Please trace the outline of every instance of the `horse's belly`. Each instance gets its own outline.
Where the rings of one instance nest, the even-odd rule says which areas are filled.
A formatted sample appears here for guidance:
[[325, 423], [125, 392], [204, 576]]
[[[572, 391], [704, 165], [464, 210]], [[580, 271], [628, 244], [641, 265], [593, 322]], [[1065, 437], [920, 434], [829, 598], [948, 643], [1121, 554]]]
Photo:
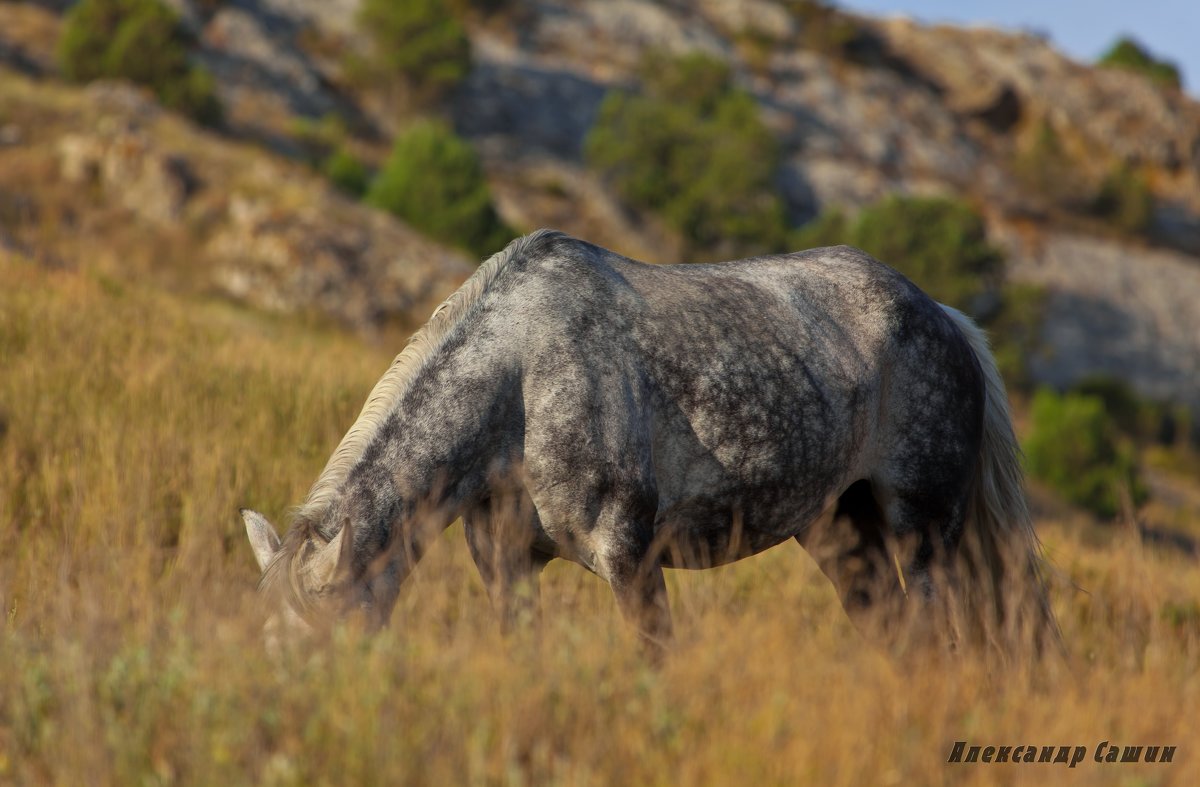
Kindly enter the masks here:
[[656, 533], [662, 546], [661, 561], [667, 567], [704, 568], [731, 562], [761, 552], [795, 536], [820, 516], [834, 498], [833, 493], [815, 494], [789, 487], [774, 487], [766, 489], [744, 489], [728, 495], [704, 494], [671, 503], [660, 509], [656, 523]]

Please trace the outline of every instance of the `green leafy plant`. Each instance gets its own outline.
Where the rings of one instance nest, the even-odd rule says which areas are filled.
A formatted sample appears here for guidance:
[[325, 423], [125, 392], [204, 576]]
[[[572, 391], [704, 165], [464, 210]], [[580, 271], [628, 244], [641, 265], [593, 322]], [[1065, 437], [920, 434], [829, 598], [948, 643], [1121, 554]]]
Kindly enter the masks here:
[[856, 245], [855, 225], [842, 209], [835, 207], [823, 211], [810, 221], [792, 232], [789, 245], [797, 250], [839, 245]]
[[451, 88], [464, 78], [470, 68], [470, 45], [464, 28], [445, 0], [364, 0], [357, 16], [358, 26], [371, 40], [371, 52], [364, 58], [353, 58], [348, 64], [350, 71], [366, 82], [398, 80], [421, 98], [433, 98]]
[[290, 136], [298, 144], [301, 154], [311, 166], [318, 166], [328, 158], [335, 150], [344, 145], [349, 135], [345, 119], [336, 112], [329, 112], [319, 118], [303, 117], [295, 118], [290, 124]]
[[1150, 226], [1153, 213], [1154, 199], [1146, 179], [1126, 164], [1122, 164], [1111, 170], [1102, 181], [1091, 207], [1094, 214], [1106, 220], [1109, 225], [1127, 234], [1140, 234], [1146, 232]]
[[1188, 407], [1162, 401], [1157, 401], [1141, 396], [1124, 380], [1111, 376], [1098, 374], [1082, 378], [1071, 387], [1072, 392], [1099, 398], [1104, 404], [1105, 410], [1123, 435], [1141, 445], [1153, 445], [1187, 447], [1190, 425]]
[[1173, 63], [1157, 58], [1130, 37], [1121, 37], [1101, 57], [1098, 62], [1101, 66], [1121, 68], [1143, 74], [1159, 85], [1178, 89], [1181, 85], [1180, 71]]
[[1029, 392], [1035, 386], [1029, 365], [1029, 359], [1043, 350], [1041, 333], [1048, 295], [1044, 288], [1034, 284], [1005, 282], [1001, 287], [999, 307], [982, 322], [988, 332], [998, 367], [1010, 391]]
[[189, 50], [193, 43], [180, 24], [177, 14], [158, 0], [83, 0], [68, 12], [58, 46], [58, 58], [64, 75], [70, 80], [84, 82], [102, 78], [127, 79], [150, 88], [165, 106], [185, 113], [203, 123], [214, 124], [221, 119], [221, 107], [216, 97], [214, 80], [206, 70], [189, 62]]
[[1119, 513], [1126, 502], [1136, 507], [1148, 498], [1148, 493], [1142, 481], [1131, 449], [1120, 440], [1117, 425], [1105, 411], [1104, 402], [1100, 397], [1073, 393], [1060, 395], [1047, 389], [1037, 391], [1032, 404], [1030, 433], [1023, 446], [1029, 471], [1033, 477], [1043, 481], [1069, 501], [1101, 517], [1110, 518]]
[[513, 5], [513, 0], [446, 0], [451, 10], [460, 16], [466, 16], [473, 13], [480, 14], [485, 16], [495, 14], [508, 9]]
[[346, 193], [356, 197], [362, 197], [366, 192], [369, 185], [370, 175], [365, 164], [344, 147], [339, 147], [326, 158], [321, 167], [323, 174], [333, 183]]
[[1056, 207], [1075, 210], [1086, 207], [1089, 196], [1081, 174], [1081, 168], [1072, 156], [1061, 134], [1049, 121], [1042, 119], [1022, 136], [1012, 164], [1012, 170], [1017, 182], [1029, 196], [1041, 201], [1043, 209]]
[[693, 54], [675, 59], [656, 54], [648, 56], [642, 65], [643, 91], [640, 95], [615, 90], [605, 98], [596, 121], [585, 142], [585, 154], [589, 164], [604, 175], [628, 204], [659, 213], [686, 238], [690, 258], [711, 259], [739, 252], [775, 250], [782, 247], [786, 228], [782, 203], [773, 183], [780, 159], [776, 141], [760, 119], [754, 98], [734, 86], [727, 65], [706, 55]]
[[396, 214], [420, 230], [482, 256], [497, 252], [515, 233], [502, 222], [495, 210], [479, 158], [470, 144], [441, 122], [425, 120], [415, 124], [397, 137], [389, 158], [372, 183], [366, 197], [368, 203]]
[[800, 28], [799, 35], [801, 46], [829, 55], [836, 56], [845, 55], [864, 34], [863, 28], [850, 17], [838, 10], [834, 4], [825, 0], [789, 0], [785, 4], [797, 21]]

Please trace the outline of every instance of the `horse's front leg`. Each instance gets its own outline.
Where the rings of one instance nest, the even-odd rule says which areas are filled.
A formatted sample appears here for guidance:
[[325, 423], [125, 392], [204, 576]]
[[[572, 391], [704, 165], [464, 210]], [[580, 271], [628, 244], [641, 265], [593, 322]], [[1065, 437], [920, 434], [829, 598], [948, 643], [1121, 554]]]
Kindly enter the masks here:
[[649, 566], [644, 559], [631, 554], [607, 560], [603, 570], [609, 582], [624, 619], [636, 628], [643, 645], [653, 659], [661, 658], [672, 638], [672, 622], [663, 569], [656, 564]]
[[486, 503], [463, 515], [465, 535], [469, 550], [501, 623], [502, 630], [507, 634], [518, 625], [536, 620], [538, 612], [538, 576], [549, 559], [533, 549], [536, 522], [531, 507], [519, 507], [510, 512], [490, 503]]
[[643, 645], [651, 657], [657, 660], [662, 656], [672, 637], [672, 622], [664, 574], [653, 540], [653, 527], [648, 523], [643, 525], [637, 520], [626, 520], [614, 528], [597, 528], [598, 544], [596, 549], [599, 574], [609, 582], [624, 619], [636, 628]]

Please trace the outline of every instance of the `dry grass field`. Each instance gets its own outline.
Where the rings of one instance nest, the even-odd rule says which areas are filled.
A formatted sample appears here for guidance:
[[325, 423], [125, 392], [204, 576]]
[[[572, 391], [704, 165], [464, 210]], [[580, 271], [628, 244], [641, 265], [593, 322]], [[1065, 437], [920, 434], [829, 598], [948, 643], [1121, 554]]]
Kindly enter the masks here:
[[[679, 640], [661, 669], [645, 665], [602, 583], [574, 566], [554, 563], [543, 578], [543, 625], [508, 639], [501, 637], [457, 526], [450, 529], [407, 585], [389, 631], [369, 638], [350, 625], [269, 658], [261, 644], [252, 590], [258, 575], [236, 509], [250, 504], [278, 520], [302, 497], [393, 353], [329, 332], [207, 301], [181, 300], [86, 272], [51, 272], [0, 254], [0, 784], [125, 785], [156, 784], [569, 784], [1039, 784], [1200, 784], [1196, 709], [1200, 704], [1200, 568], [1194, 559], [1067, 517], [1038, 523], [1056, 571], [1054, 598], [1069, 654], [1037, 666], [926, 652], [892, 656], [866, 643], [848, 623], [824, 577], [794, 544], [724, 569], [670, 575]], [[946, 763], [954, 743], [1087, 747], [1082, 763]], [[1100, 742], [1177, 746], [1171, 764], [1096, 763], [1092, 756]]]

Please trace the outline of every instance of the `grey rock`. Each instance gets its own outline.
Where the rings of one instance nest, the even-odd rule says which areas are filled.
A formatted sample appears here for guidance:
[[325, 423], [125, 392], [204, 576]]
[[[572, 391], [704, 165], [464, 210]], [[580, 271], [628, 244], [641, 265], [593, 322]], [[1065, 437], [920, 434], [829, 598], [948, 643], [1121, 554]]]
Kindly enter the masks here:
[[411, 321], [422, 319], [475, 269], [462, 253], [444, 248], [390, 217], [329, 191], [316, 191], [304, 205], [284, 210], [268, 198], [251, 195], [267, 193], [255, 187], [279, 182], [284, 173], [267, 165], [252, 174], [243, 190], [228, 199], [227, 220], [209, 240], [205, 251], [214, 263], [214, 283], [232, 296], [270, 310], [289, 312], [317, 310], [358, 331], [369, 334], [400, 318]]
[[1037, 380], [1063, 388], [1086, 376], [1100, 374], [1126, 380], [1146, 397], [1187, 403], [1200, 412], [1200, 260], [1178, 252], [1123, 244], [1100, 238], [1057, 232], [1031, 237], [1000, 227], [997, 237], [1009, 251], [1009, 272], [1014, 279], [1044, 286], [1050, 294], [1042, 337], [1049, 350], [1031, 359], [1031, 371]]
[[127, 125], [103, 135], [70, 134], [58, 141], [60, 171], [63, 178], [72, 183], [93, 183], [99, 185], [106, 194], [137, 215], [156, 223], [168, 223], [180, 220], [186, 202], [195, 187], [195, 179], [184, 157], [158, 150], [152, 138]]

